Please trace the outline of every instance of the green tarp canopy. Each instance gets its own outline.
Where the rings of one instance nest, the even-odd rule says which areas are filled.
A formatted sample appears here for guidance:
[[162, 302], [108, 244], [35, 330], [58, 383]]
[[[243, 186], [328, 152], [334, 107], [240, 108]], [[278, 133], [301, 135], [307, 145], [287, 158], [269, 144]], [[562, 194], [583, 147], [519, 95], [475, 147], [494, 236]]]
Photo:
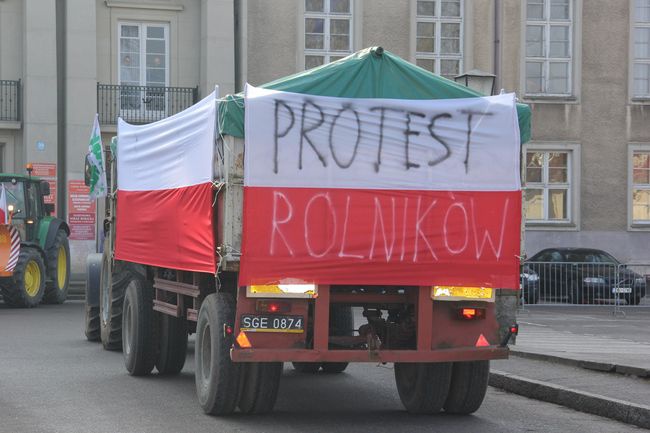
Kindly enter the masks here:
[[[279, 79], [260, 86], [267, 89], [322, 96], [357, 98], [424, 99], [448, 99], [484, 96], [473, 90], [427, 71], [379, 47], [372, 47], [357, 52], [341, 60]], [[221, 134], [244, 138], [244, 96], [242, 92], [234, 95], [228, 95], [219, 101], [219, 129]], [[531, 127], [531, 110], [526, 104], [517, 104], [521, 143], [525, 143], [530, 139]]]

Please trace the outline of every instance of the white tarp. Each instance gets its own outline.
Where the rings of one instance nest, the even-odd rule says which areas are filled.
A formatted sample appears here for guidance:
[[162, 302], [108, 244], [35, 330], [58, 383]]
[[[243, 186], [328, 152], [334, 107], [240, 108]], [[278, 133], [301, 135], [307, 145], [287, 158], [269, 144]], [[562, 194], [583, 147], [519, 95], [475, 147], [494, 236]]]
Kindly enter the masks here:
[[246, 151], [245, 186], [255, 186], [462, 191], [511, 191], [520, 189], [519, 161], [520, 143], [515, 98], [513, 93], [487, 97], [439, 100], [361, 99], [316, 96], [268, 90], [247, 85], [245, 92]]

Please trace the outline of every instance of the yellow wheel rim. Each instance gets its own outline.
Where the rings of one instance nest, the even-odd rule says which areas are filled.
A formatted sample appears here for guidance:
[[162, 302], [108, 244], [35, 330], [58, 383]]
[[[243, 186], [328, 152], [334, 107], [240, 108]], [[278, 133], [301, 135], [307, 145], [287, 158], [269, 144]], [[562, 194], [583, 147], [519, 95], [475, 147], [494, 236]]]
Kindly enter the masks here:
[[67, 255], [64, 246], [60, 246], [58, 251], [57, 268], [57, 277], [58, 287], [61, 291], [64, 287], [66, 282], [67, 272]]
[[34, 260], [30, 260], [27, 264], [24, 277], [24, 284], [26, 293], [31, 297], [35, 297], [38, 293], [41, 285], [41, 273], [40, 269], [38, 265]]

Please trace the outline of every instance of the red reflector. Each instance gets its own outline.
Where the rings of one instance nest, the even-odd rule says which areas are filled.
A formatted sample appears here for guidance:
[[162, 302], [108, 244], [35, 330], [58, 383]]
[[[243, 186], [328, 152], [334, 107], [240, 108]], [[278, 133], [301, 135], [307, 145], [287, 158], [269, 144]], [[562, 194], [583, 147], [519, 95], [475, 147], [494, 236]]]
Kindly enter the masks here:
[[512, 325], [509, 330], [511, 334], [516, 335], [518, 334], [518, 324], [514, 325]]
[[475, 345], [477, 347], [482, 347], [489, 346], [490, 344], [487, 340], [481, 333]]
[[229, 325], [225, 325], [224, 323], [224, 334], [227, 335], [232, 335], [233, 333], [233, 328]]
[[257, 300], [256, 305], [256, 311], [259, 313], [265, 312], [268, 313], [287, 313], [291, 311], [291, 302], [287, 301], [265, 300]]

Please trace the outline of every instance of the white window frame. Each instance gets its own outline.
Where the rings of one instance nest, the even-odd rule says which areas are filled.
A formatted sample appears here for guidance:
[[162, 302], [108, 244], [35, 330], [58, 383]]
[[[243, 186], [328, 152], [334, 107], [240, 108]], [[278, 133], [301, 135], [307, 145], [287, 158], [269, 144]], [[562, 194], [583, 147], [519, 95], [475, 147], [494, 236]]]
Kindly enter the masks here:
[[[529, 142], [523, 146], [522, 153], [522, 193], [523, 219], [527, 230], [556, 230], [575, 231], [580, 230], [580, 174], [581, 146], [577, 143], [539, 142]], [[568, 188], [567, 201], [568, 220], [550, 220], [546, 219], [538, 220], [529, 220], [525, 218], [526, 206], [525, 191], [529, 185], [525, 182], [526, 164], [526, 156], [528, 152], [568, 152], [567, 171]], [[553, 184], [547, 184], [544, 172], [543, 170], [543, 176], [542, 183], [534, 183], [530, 188], [543, 188], [546, 195], [548, 189], [553, 187]], [[548, 213], [546, 209], [548, 205], [548, 200], [545, 196], [545, 208], [544, 212], [545, 218]]]
[[637, 63], [650, 65], [650, 58], [641, 60], [635, 59], [634, 49], [636, 28], [645, 28], [650, 29], [650, 22], [637, 22], [636, 11], [636, 0], [630, 0], [630, 28], [631, 30], [629, 40], [629, 56], [630, 60], [629, 75], [629, 94], [632, 103], [646, 104], [650, 103], [650, 93], [643, 95], [639, 95], [635, 94], [634, 81], [634, 67]]
[[[557, 99], [563, 102], [576, 103], [579, 96], [579, 76], [581, 71], [580, 64], [581, 51], [580, 46], [580, 41], [582, 5], [582, 0], [569, 0], [569, 20], [550, 21], [551, 0], [544, 0], [545, 20], [527, 20], [527, 0], [522, 0], [521, 17], [523, 25], [521, 34], [520, 88], [525, 100], [538, 100], [552, 102]], [[563, 23], [567, 23], [569, 27], [569, 42], [568, 75], [568, 93], [526, 92], [526, 64], [528, 60], [543, 62], [543, 87], [547, 86], [549, 64], [554, 61], [567, 62], [567, 58], [551, 58], [546, 55], [550, 49], [550, 25], [557, 25]], [[526, 51], [526, 34], [528, 25], [537, 25], [544, 26], [544, 57], [528, 57]]]
[[146, 86], [146, 45], [143, 49], [142, 41], [146, 41], [143, 31], [149, 26], [164, 27], [165, 31], [165, 87], [170, 87], [170, 27], [169, 23], [163, 22], [126, 21], [121, 20], [118, 21], [117, 38], [117, 71], [118, 83], [122, 84], [121, 73], [121, 42], [122, 26], [136, 26], [139, 28], [140, 46], [140, 62], [141, 74], [143, 71], [145, 76], [141, 75], [140, 80], [140, 86]]
[[[635, 188], [633, 178], [633, 156], [635, 152], [650, 152], [650, 143], [630, 143], [628, 146], [628, 189], [627, 199], [628, 205], [628, 231], [650, 231], [650, 221], [641, 221], [635, 222], [633, 218], [633, 191]], [[649, 186], [640, 188], [650, 190], [650, 184]]]
[[[302, 13], [301, 19], [302, 23], [300, 27], [301, 30], [299, 35], [302, 40], [302, 57], [301, 64], [303, 70], [305, 67], [305, 57], [311, 55], [324, 57], [324, 61], [323, 65], [330, 63], [331, 57], [346, 57], [354, 52], [355, 28], [354, 18], [355, 16], [355, 0], [350, 0], [350, 13], [330, 13], [330, 0], [323, 0], [325, 12], [315, 12], [307, 11], [305, 7], [305, 0], [300, 0]], [[330, 19], [345, 19], [346, 17], [349, 22], [349, 50], [345, 51], [334, 51], [330, 50]], [[305, 48], [305, 20], [308, 18], [324, 19], [324, 48], [321, 50]]]
[[[460, 17], [442, 17], [442, 0], [435, 0], [435, 17], [417, 15], [417, 0], [412, 0], [411, 15], [412, 13], [412, 31], [411, 31], [413, 63], [417, 64], [418, 60], [434, 60], [434, 74], [441, 75], [441, 60], [459, 60], [459, 66], [458, 75], [462, 74], [464, 70], [465, 50], [465, 30], [464, 26], [466, 18], [465, 7], [465, 0], [460, 0]], [[441, 23], [450, 23], [459, 24], [460, 29], [459, 50], [459, 54], [442, 54], [440, 49], [442, 40]], [[434, 49], [434, 53], [417, 52], [417, 26], [419, 22], [435, 23]]]

